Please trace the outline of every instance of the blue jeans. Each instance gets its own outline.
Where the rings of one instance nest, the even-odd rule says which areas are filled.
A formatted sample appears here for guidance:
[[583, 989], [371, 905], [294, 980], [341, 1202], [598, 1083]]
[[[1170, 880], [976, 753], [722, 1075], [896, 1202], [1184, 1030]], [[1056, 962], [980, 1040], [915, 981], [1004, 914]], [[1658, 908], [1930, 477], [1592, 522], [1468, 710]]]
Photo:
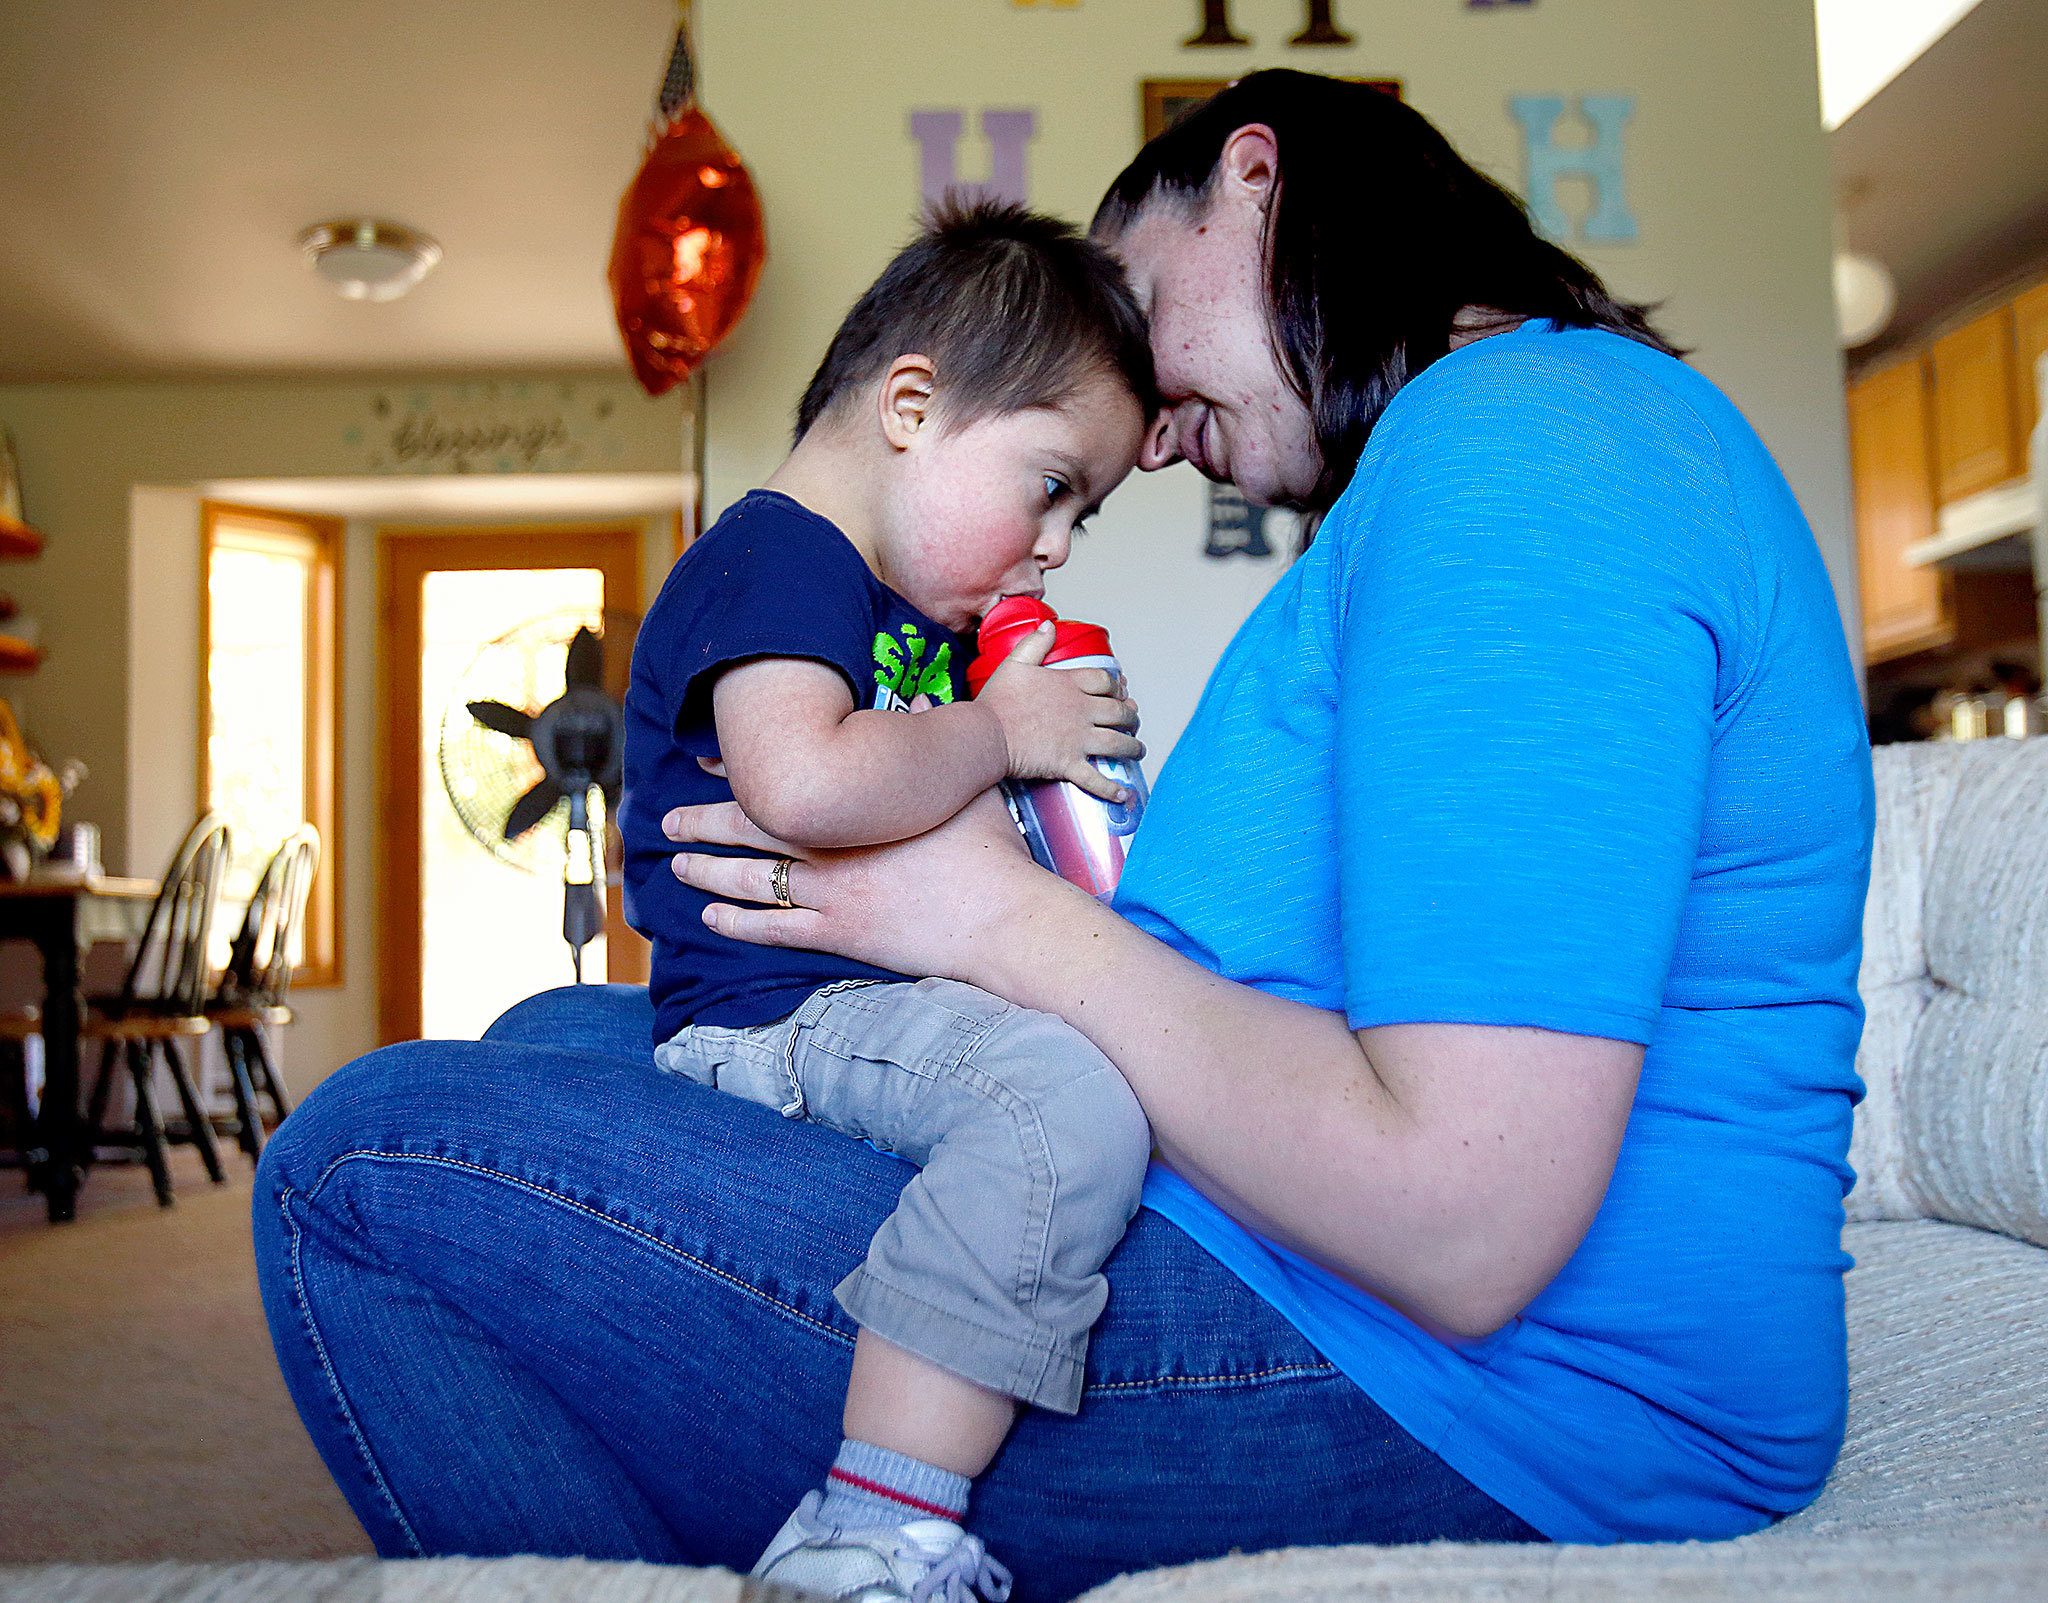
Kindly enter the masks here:
[[[546, 994], [511, 1010], [480, 1043], [402, 1043], [349, 1064], [304, 1101], [264, 1152], [253, 1221], [262, 1297], [285, 1380], [317, 1448], [380, 1552], [390, 1557], [532, 1553], [747, 1567], [834, 1456], [855, 1328], [832, 1298], [914, 1171], [860, 1142], [657, 1071], [644, 992], [597, 987]], [[1142, 1210], [1108, 1262], [1109, 1304], [1093, 1335], [1083, 1407], [1073, 1419], [1028, 1410], [975, 1492], [969, 1523], [1017, 1577], [1016, 1603], [1066, 1598], [1124, 1571], [1288, 1544], [1541, 1539], [1408, 1435], [1274, 1312], [1162, 1217]]]

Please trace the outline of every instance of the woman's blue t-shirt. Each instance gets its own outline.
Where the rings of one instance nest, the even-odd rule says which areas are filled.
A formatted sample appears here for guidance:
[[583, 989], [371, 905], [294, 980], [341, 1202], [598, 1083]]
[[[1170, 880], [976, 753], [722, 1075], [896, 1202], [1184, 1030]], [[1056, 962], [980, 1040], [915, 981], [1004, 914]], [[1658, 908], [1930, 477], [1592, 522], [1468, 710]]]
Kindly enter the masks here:
[[1407, 1430], [1498, 1501], [1559, 1541], [1720, 1537], [1756, 1529], [1814, 1497], [1839, 1450], [1846, 1404], [1842, 1213], [1862, 1011], [1855, 986], [1874, 808], [1867, 742], [1834, 597], [1809, 527], [1763, 445], [1728, 400], [1684, 364], [1617, 336], [1530, 323], [1443, 358], [1398, 393], [1314, 544], [1237, 633], [1163, 773], [1117, 899], [1131, 920], [1217, 973], [1372, 1025], [1429, 1021], [1536, 1027], [1645, 1044], [1641, 1082], [1605, 1202], [1574, 1257], [1519, 1317], [1489, 1339], [1450, 1346], [1327, 1271], [1244, 1230], [1173, 1173], [1155, 1169], [1145, 1197], [1266, 1298]]

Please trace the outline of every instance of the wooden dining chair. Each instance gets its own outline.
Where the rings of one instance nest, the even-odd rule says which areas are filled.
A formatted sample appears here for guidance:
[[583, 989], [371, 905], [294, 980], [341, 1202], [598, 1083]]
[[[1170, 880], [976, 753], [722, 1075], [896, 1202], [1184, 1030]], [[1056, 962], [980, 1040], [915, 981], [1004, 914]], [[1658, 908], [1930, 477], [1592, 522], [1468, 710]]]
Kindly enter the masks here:
[[33, 999], [39, 994], [39, 959], [23, 943], [0, 944], [0, 1117], [5, 1119], [9, 1132], [8, 1150], [0, 1153], [0, 1167], [20, 1167], [32, 1181], [30, 1150], [35, 1145], [34, 1116], [28, 1076], [28, 1043], [40, 1030], [40, 1010]]
[[5, 1116], [10, 1132], [10, 1152], [5, 1155], [4, 1167], [20, 1167], [29, 1181], [28, 1189], [34, 1190], [31, 1150], [35, 1143], [34, 1111], [29, 1098], [27, 1040], [39, 1029], [40, 1013], [32, 1004], [0, 1013], [0, 1114]]
[[[225, 821], [208, 814], [195, 824], [173, 856], [119, 993], [89, 1001], [79, 1035], [102, 1044], [98, 1074], [91, 1094], [86, 1123], [88, 1160], [100, 1145], [138, 1147], [150, 1169], [159, 1204], [169, 1207], [174, 1199], [167, 1154], [169, 1136], [154, 1089], [154, 1072], [159, 1056], [169, 1073], [186, 1116], [182, 1135], [197, 1147], [212, 1182], [224, 1184], [225, 1174], [213, 1128], [178, 1042], [204, 1038], [213, 1026], [205, 1014], [210, 992], [209, 942], [232, 842]], [[125, 1062], [135, 1101], [134, 1127], [126, 1132], [108, 1132], [103, 1126], [118, 1063]]]
[[205, 1010], [208, 1020], [221, 1030], [236, 1104], [235, 1135], [252, 1163], [260, 1156], [266, 1133], [261, 1100], [267, 1095], [277, 1123], [290, 1114], [291, 1104], [282, 1077], [268, 1049], [264, 1032], [289, 1026], [294, 1018], [287, 999], [293, 975], [292, 955], [320, 857], [320, 837], [311, 825], [302, 825], [286, 836], [266, 865], [248, 905], [216, 989]]

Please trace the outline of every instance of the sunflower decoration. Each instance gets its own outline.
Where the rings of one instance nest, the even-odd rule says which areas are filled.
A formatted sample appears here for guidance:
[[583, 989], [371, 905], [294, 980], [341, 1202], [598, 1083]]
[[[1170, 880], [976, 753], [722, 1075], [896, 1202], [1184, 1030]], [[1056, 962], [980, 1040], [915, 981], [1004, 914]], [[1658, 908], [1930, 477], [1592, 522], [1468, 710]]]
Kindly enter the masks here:
[[58, 837], [63, 799], [84, 775], [84, 765], [71, 761], [54, 770], [26, 741], [10, 703], [0, 698], [0, 862], [13, 877], [24, 877], [32, 863], [52, 850]]

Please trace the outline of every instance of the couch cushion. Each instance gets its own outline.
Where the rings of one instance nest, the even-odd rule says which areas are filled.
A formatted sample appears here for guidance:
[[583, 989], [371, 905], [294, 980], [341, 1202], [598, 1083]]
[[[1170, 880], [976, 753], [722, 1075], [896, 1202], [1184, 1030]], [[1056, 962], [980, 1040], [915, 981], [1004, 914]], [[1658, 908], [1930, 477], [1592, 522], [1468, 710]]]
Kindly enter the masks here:
[[1918, 1023], [1901, 1101], [1905, 1188], [1922, 1216], [1979, 1226], [2048, 1248], [2048, 1009], [1988, 1000], [1945, 985], [1938, 987]]
[[1867, 1091], [1856, 1115], [1850, 1161], [1859, 1179], [1846, 1204], [1851, 1219], [1908, 1219], [1922, 1216], [1907, 1187], [1902, 1100], [1904, 1073], [1915, 1029], [1932, 993], [1924, 930], [1927, 874], [1959, 780], [1961, 745], [1917, 745], [1880, 748], [1873, 756], [1877, 809], [1871, 879], [1865, 909], [1859, 989], [1866, 1007], [1866, 1025], [1856, 1065]]
[[1926, 1217], [1910, 1182], [1905, 1106], [1906, 1068], [1919, 1024], [1938, 988], [1924, 975], [1875, 986], [1865, 983], [1861, 989], [1867, 1016], [1855, 1066], [1865, 1086], [1865, 1096], [1855, 1112], [1849, 1161], [1857, 1180], [1845, 1201], [1845, 1214], [1850, 1221], [1915, 1220]]
[[1924, 925], [1929, 971], [1938, 989], [1917, 1027], [1905, 1072], [1903, 1107], [1907, 1185], [1925, 1215], [1997, 1230], [2048, 1246], [2048, 740], [1982, 742], [1959, 762], [1959, 784], [1929, 867]]
[[1860, 985], [1868, 1016], [1858, 1066], [1868, 1092], [1858, 1112], [1850, 1160], [1860, 1179], [1846, 1206], [1851, 1220], [1935, 1218], [1992, 1229], [2048, 1246], [2048, 740], [1886, 748], [1875, 754], [1878, 820]]
[[1928, 973], [1924, 923], [1929, 867], [1954, 798], [1968, 746], [1949, 744], [1883, 746], [1872, 754], [1877, 805], [1871, 883], [1866, 903], [1860, 985], [1866, 988], [1922, 978]]
[[1922, 1222], [1851, 1225], [1843, 1240], [1857, 1262], [1848, 1277], [1850, 1406], [1847, 1440], [1827, 1487], [1813, 1506], [1748, 1542], [1770, 1542], [1805, 1536], [2048, 1532], [2048, 1251], [1967, 1227]]
[[268, 1562], [208, 1564], [182, 1563], [0, 1567], [0, 1603], [573, 1603], [742, 1603], [804, 1603], [786, 1589], [758, 1587], [727, 1571], [676, 1566], [521, 1557], [489, 1560], [451, 1559], [382, 1562], [367, 1558], [315, 1563]]
[[[1504, 1603], [1522, 1599], [1569, 1599], [1576, 1603], [1835, 1603], [2039, 1603], [2039, 1577], [2048, 1566], [2048, 1536], [1991, 1541], [1888, 1541], [1870, 1537], [1780, 1543], [1601, 1548], [1434, 1544], [1420, 1547], [1293, 1549], [1127, 1576], [1085, 1594], [1086, 1603]], [[570, 1603], [803, 1603], [796, 1594], [743, 1581], [724, 1572], [570, 1560], [517, 1559], [404, 1562], [344, 1561], [321, 1565], [271, 1564], [0, 1568], [0, 1603]]]
[[2041, 1603], [2040, 1577], [2048, 1565], [2048, 1535], [1983, 1543], [1925, 1541], [1904, 1543], [1873, 1538], [1783, 1543], [1769, 1548], [1749, 1542], [1609, 1547], [1524, 1547], [1446, 1544], [1388, 1548], [1353, 1547], [1282, 1550], [1123, 1577], [1085, 1593], [1082, 1603], [1518, 1603], [1524, 1599], [1581, 1603], [1945, 1603]]
[[1924, 920], [1928, 970], [1936, 980], [1984, 1000], [2035, 1009], [2043, 1005], [2043, 981], [2048, 978], [2048, 740], [1990, 742], [1962, 747], [1956, 758], [1957, 783], [1928, 868]]

